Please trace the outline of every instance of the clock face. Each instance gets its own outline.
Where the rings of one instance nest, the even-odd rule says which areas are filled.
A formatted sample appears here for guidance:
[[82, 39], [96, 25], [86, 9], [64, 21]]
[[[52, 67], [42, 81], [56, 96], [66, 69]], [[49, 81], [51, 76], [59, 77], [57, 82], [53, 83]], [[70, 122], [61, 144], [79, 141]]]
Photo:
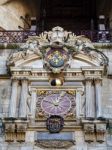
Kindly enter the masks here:
[[62, 91], [63, 92], [48, 95], [45, 97], [44, 98], [41, 103], [42, 110], [46, 113], [50, 115], [63, 115], [67, 113], [70, 109], [71, 107], [71, 103], [70, 99], [66, 94], [66, 92]]

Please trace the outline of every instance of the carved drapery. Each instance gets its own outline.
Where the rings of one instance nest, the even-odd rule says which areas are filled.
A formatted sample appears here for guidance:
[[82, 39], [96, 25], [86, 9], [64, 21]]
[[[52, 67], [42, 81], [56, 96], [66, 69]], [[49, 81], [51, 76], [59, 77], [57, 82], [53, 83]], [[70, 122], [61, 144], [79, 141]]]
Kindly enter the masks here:
[[21, 93], [20, 105], [19, 110], [19, 117], [22, 118], [26, 118], [27, 114], [25, 113], [27, 113], [26, 108], [27, 110], [27, 105], [28, 91], [28, 80], [27, 79], [23, 79], [22, 81], [21, 79], [21, 86], [22, 84]]
[[14, 118], [18, 117], [16, 115], [16, 106], [17, 102], [18, 90], [18, 80], [17, 79], [13, 79], [12, 82], [12, 90], [10, 102], [9, 111], [9, 117]]

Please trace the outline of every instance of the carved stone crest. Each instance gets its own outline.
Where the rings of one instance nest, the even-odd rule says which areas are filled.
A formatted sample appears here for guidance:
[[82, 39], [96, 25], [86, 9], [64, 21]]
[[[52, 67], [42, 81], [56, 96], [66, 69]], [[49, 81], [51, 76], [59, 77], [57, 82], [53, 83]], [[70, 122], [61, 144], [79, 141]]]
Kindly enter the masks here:
[[64, 31], [64, 29], [58, 26], [52, 29], [52, 31], [46, 32], [41, 33], [39, 36], [30, 36], [27, 40], [27, 42], [22, 45], [17, 51], [10, 55], [9, 59], [7, 63], [9, 65], [14, 65], [16, 61], [18, 61], [21, 59], [26, 59], [30, 57], [32, 55], [37, 55], [37, 58], [39, 58], [43, 59], [43, 62], [45, 69], [49, 70], [54, 73], [59, 73], [63, 70], [67, 68], [68, 65], [69, 67], [69, 60], [73, 58], [75, 56], [80, 53], [82, 54], [86, 54], [89, 58], [94, 59], [100, 64], [98, 65], [107, 65], [108, 63], [108, 58], [100, 51], [94, 48], [93, 44], [92, 43], [89, 39], [82, 35], [80, 36], [76, 36], [74, 33], [70, 32]]
[[47, 120], [46, 123], [47, 129], [48, 129], [50, 133], [57, 133], [61, 131], [64, 125], [64, 119], [60, 116], [52, 115], [54, 116], [50, 116]]

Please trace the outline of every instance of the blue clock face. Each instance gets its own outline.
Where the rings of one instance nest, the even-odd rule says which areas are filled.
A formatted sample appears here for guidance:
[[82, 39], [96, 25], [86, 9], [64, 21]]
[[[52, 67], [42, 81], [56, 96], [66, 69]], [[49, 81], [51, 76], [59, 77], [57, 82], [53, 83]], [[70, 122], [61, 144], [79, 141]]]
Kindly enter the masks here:
[[49, 59], [49, 64], [53, 67], [57, 67], [55, 68], [62, 67], [64, 64], [64, 60], [62, 55], [59, 51], [55, 51], [52, 55], [51, 59]]

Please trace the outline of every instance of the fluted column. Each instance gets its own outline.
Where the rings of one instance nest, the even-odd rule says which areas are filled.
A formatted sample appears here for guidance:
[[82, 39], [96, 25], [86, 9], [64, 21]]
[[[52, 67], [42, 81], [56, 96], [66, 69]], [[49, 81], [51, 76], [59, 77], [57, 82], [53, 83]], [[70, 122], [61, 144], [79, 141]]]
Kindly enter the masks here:
[[86, 118], [91, 119], [89, 118], [94, 118], [95, 116], [95, 109], [94, 111], [95, 104], [93, 96], [93, 90], [92, 83], [92, 79], [87, 79], [86, 82]]
[[21, 82], [21, 87], [22, 85], [21, 90], [21, 97], [20, 102], [19, 113], [19, 117], [22, 118], [26, 118], [27, 113], [26, 115], [27, 110], [26, 112], [27, 108], [27, 104], [28, 92], [28, 80], [27, 79], [23, 79]]
[[37, 94], [35, 89], [33, 89], [31, 93], [31, 112], [32, 118], [35, 118], [36, 104]]
[[16, 107], [17, 103], [18, 91], [18, 80], [17, 79], [13, 79], [12, 82], [12, 87], [11, 96], [9, 110], [9, 117], [14, 118], [18, 117], [16, 115]]
[[102, 90], [101, 83], [101, 79], [95, 79], [95, 88], [96, 102], [96, 117], [98, 118], [102, 118]]

